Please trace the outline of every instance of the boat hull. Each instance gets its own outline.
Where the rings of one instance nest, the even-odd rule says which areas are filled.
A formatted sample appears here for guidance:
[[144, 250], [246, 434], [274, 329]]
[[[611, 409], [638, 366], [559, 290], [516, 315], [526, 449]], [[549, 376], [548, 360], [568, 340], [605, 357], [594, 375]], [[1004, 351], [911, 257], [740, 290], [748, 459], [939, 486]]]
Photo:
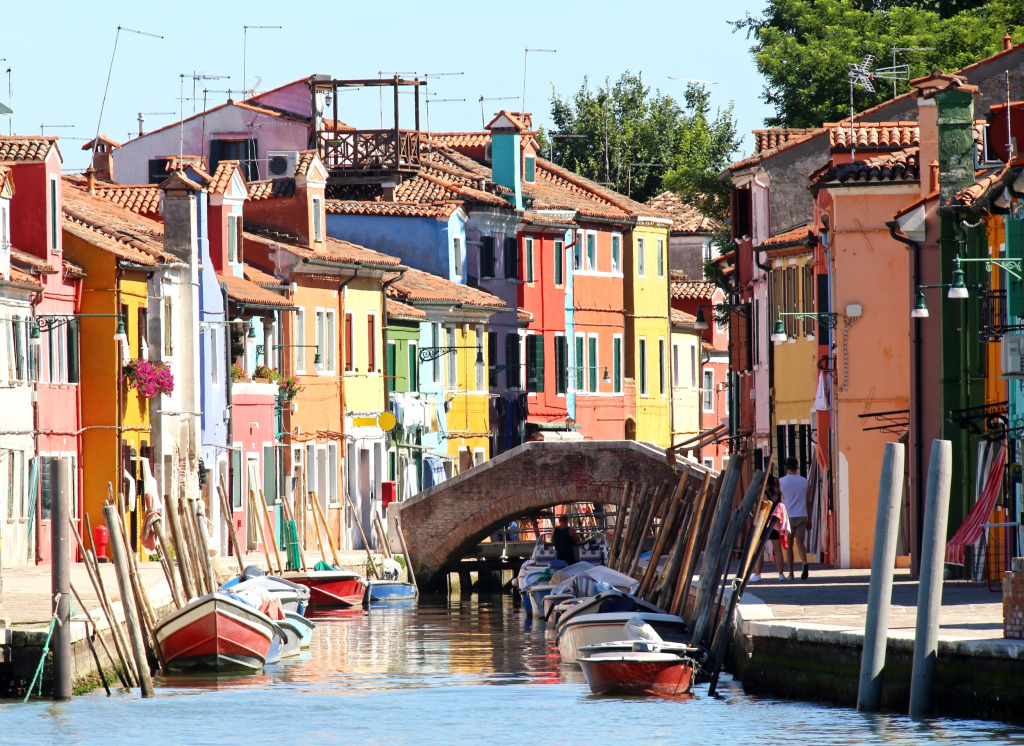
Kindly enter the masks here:
[[641, 695], [655, 695], [665, 697], [685, 696], [692, 693], [694, 668], [692, 661], [675, 655], [663, 653], [624, 653], [620, 654], [603, 654], [581, 658], [579, 662], [592, 692], [597, 695], [612, 694]]
[[418, 597], [418, 590], [414, 584], [405, 582], [382, 580], [369, 580], [366, 585], [362, 601], [363, 606], [391, 603], [415, 601]]
[[260, 671], [268, 659], [277, 629], [275, 624], [257, 609], [223, 594], [215, 593], [201, 598], [177, 611], [159, 624], [154, 631], [169, 672], [203, 671], [226, 672]]
[[300, 649], [307, 649], [311, 646], [311, 642], [315, 626], [313, 622], [305, 618], [303, 615], [286, 611], [286, 617], [298, 630], [300, 634]]
[[633, 616], [640, 615], [664, 640], [685, 642], [687, 627], [685, 621], [674, 615], [637, 612], [633, 613], [593, 614], [575, 617], [560, 627], [558, 638], [558, 647], [563, 663], [578, 663], [582, 647], [625, 640], [630, 637], [625, 625]]
[[315, 571], [289, 573], [284, 576], [286, 579], [309, 588], [310, 595], [308, 608], [325, 608], [361, 606], [366, 587], [365, 582], [355, 573], [348, 571]]

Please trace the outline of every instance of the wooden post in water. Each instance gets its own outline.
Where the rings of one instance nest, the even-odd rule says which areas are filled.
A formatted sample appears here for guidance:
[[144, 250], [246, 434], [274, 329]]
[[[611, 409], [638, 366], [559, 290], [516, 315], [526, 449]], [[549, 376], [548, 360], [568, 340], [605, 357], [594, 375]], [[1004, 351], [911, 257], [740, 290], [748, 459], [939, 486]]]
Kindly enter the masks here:
[[70, 498], [68, 460], [57, 457], [50, 462], [50, 478], [55, 499], [51, 501], [52, 518], [51, 523], [51, 587], [52, 611], [55, 622], [53, 629], [53, 699], [57, 701], [71, 700], [72, 694], [72, 668], [70, 611], [71, 607], [70, 568]]
[[618, 555], [618, 548], [621, 540], [626, 512], [626, 508], [629, 501], [631, 482], [627, 480], [622, 489], [622, 496], [616, 508], [616, 513], [615, 524], [610, 545], [608, 549], [608, 563], [609, 567], [613, 567]]
[[243, 556], [244, 554], [237, 536], [231, 504], [226, 491], [222, 484], [218, 484], [217, 491], [219, 496], [222, 519], [227, 522], [227, 531], [229, 542], [234, 549], [240, 576], [244, 571], [244, 563]]
[[638, 524], [646, 507], [647, 493], [647, 483], [646, 481], [632, 491], [628, 522], [624, 529], [624, 534], [617, 553], [614, 569], [621, 572], [625, 572], [628, 562], [632, 557], [633, 538], [638, 530]]
[[672, 496], [668, 501], [659, 531], [653, 547], [648, 565], [637, 594], [640, 598], [645, 598], [653, 586], [658, 564], [674, 526], [677, 510], [684, 493], [690, 470], [690, 466], [686, 465], [683, 470]]
[[154, 691], [144, 645], [142, 628], [132, 601], [133, 592], [129, 572], [129, 563], [122, 532], [116, 528], [119, 524], [116, 506], [108, 501], [103, 510], [110, 533], [110, 541], [127, 627], [143, 697], [148, 698], [154, 696]]
[[181, 579], [186, 602], [202, 594], [197, 593], [190, 574], [188, 552], [179, 516], [177, 501], [172, 493], [166, 493], [165, 498], [165, 512], [168, 518], [171, 530], [171, 540], [175, 554], [175, 558]]
[[402, 548], [406, 566], [407, 576], [414, 587], [418, 587], [412, 565], [413, 561], [409, 553], [403, 534], [400, 515], [396, 515], [396, 528]]
[[173, 600], [177, 609], [183, 608], [185, 602], [176, 579], [167, 543], [162, 524], [162, 520], [158, 515], [154, 522], [154, 529], [156, 532], [157, 540], [156, 547], [160, 563], [172, 595]]
[[673, 594], [671, 604], [666, 608], [671, 613], [682, 616], [685, 610], [696, 569], [710, 526], [711, 518], [724, 482], [724, 475], [720, 474], [715, 480], [713, 489], [711, 489], [710, 480], [702, 486], [702, 491], [698, 499], [699, 510], [695, 512], [692, 527], [681, 565], [682, 573]]
[[217, 589], [218, 583], [213, 568], [211, 559], [206, 528], [205, 505], [201, 499], [195, 500], [194, 516], [198, 540], [197, 553], [201, 556], [203, 569], [210, 581], [211, 592]]

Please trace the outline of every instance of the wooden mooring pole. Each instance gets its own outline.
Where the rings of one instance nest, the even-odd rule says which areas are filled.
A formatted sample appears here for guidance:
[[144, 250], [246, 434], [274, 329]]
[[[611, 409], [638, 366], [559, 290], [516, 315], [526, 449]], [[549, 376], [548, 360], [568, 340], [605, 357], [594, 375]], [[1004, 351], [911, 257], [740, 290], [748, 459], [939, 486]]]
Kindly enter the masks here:
[[71, 604], [70, 563], [70, 509], [69, 466], [68, 459], [58, 458], [50, 462], [50, 477], [55, 499], [51, 503], [51, 554], [52, 608], [55, 621], [53, 632], [53, 699], [59, 701], [70, 700], [72, 696], [72, 674], [71, 627], [70, 620]]

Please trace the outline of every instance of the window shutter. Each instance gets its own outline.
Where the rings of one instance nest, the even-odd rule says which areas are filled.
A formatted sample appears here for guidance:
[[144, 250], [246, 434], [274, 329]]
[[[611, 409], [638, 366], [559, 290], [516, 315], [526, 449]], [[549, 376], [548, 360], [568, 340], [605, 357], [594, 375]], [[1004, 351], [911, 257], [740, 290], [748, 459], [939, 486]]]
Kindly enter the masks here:
[[231, 473], [232, 507], [235, 509], [240, 509], [243, 503], [242, 498], [243, 477], [242, 466], [242, 455], [240, 450], [231, 450]]
[[389, 394], [395, 390], [396, 377], [397, 373], [396, 344], [390, 342], [387, 349], [386, 374], [386, 390]]
[[495, 260], [494, 251], [494, 240], [493, 236], [485, 236], [481, 238], [480, 257], [480, 274], [482, 278], [492, 278], [494, 275], [494, 264]]
[[367, 319], [367, 328], [368, 372], [376, 372], [376, 347], [375, 343], [376, 339], [375, 330], [375, 317], [371, 315]]
[[622, 342], [621, 338], [616, 337], [613, 341], [613, 391], [617, 393], [621, 392], [621, 350]]
[[73, 319], [67, 325], [67, 351], [68, 383], [80, 383], [79, 352], [79, 319]]
[[536, 381], [534, 385], [533, 390], [537, 392], [544, 392], [544, 377], [545, 373], [544, 356], [544, 338], [542, 334], [536, 334], [532, 337], [534, 340], [534, 347], [535, 373]]
[[567, 340], [565, 336], [556, 336], [555, 341], [556, 388], [556, 393], [562, 394], [566, 393], [568, 382]]
[[496, 388], [498, 375], [497, 373], [498, 347], [498, 338], [496, 332], [487, 332], [487, 359], [489, 364], [488, 379], [488, 384], [490, 388]]
[[597, 363], [597, 337], [591, 337], [588, 339], [589, 369], [589, 391], [596, 392], [598, 388]]
[[519, 337], [517, 333], [506, 334], [506, 383], [509, 388], [515, 388], [519, 387], [520, 367], [519, 362], [520, 358]]
[[555, 286], [563, 284], [564, 258], [564, 245], [562, 241], [554, 241], [554, 282]]
[[584, 387], [584, 337], [576, 337], [575, 342], [575, 348], [576, 352], [575, 359], [575, 388], [577, 392], [583, 391]]
[[263, 489], [266, 506], [275, 505], [277, 499], [275, 457], [273, 446], [265, 446], [263, 450]]
[[[345, 371], [353, 371], [353, 342], [352, 338], [353, 330], [353, 317], [351, 313], [346, 313], [345, 322], [345, 348], [346, 352]], [[321, 355], [324, 355], [325, 350], [320, 350]]]
[[504, 262], [505, 275], [506, 279], [518, 279], [518, 243], [515, 237], [506, 237], [505, 241]]
[[[1009, 259], [1024, 260], [1024, 220], [1012, 219], [1006, 220], [1006, 254]], [[1011, 315], [1020, 317], [1024, 315], [1024, 282], [1007, 274], [1006, 276], [1008, 283], [1008, 308]]]

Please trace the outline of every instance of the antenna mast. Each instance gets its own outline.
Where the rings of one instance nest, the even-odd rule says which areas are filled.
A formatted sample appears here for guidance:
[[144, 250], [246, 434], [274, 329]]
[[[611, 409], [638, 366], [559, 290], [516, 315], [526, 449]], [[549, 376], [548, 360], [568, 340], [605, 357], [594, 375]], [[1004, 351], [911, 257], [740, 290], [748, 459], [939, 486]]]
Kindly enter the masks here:
[[909, 65], [901, 65], [889, 67], [872, 69], [875, 57], [867, 53], [861, 63], [848, 63], [849, 98], [850, 114], [850, 133], [851, 163], [855, 158], [855, 151], [856, 145], [854, 127], [854, 100], [853, 95], [854, 87], [858, 86], [869, 92], [876, 92], [872, 80], [879, 79], [889, 80], [896, 81], [909, 81]]

